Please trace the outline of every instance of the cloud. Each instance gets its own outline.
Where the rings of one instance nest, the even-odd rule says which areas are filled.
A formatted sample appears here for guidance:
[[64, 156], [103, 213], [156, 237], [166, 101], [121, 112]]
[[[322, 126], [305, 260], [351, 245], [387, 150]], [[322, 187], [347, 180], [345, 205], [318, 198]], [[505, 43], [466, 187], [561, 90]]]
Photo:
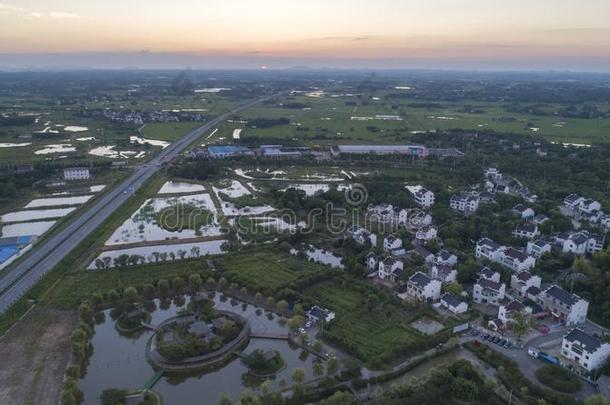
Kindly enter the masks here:
[[5, 3], [0, 3], [0, 14], [13, 14], [20, 18], [29, 19], [34, 18], [69, 19], [79, 18], [80, 16], [74, 13], [59, 11], [55, 11], [47, 13], [31, 10], [30, 9]]
[[51, 12], [49, 15], [50, 18], [59, 19], [68, 19], [79, 18], [79, 15], [77, 14], [66, 12]]

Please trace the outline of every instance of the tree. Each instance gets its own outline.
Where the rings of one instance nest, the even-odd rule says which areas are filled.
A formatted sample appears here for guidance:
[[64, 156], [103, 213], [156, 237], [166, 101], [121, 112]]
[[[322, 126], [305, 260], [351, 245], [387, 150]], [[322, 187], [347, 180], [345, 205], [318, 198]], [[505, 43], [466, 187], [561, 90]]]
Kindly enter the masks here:
[[166, 294], [169, 290], [169, 284], [168, 280], [164, 279], [160, 279], [159, 281], [158, 279], [157, 287], [159, 290], [161, 294]]
[[458, 297], [462, 294], [463, 290], [463, 289], [462, 285], [456, 282], [454, 283], [449, 284], [445, 287], [447, 292], [450, 293], [455, 296]]
[[292, 373], [292, 381], [295, 383], [300, 384], [304, 382], [305, 378], [305, 372], [303, 368], [295, 368]]
[[318, 403], [320, 405], [357, 405], [361, 402], [355, 398], [351, 392], [347, 391], [337, 391], [331, 396], [323, 400]]
[[277, 304], [277, 309], [280, 313], [285, 314], [287, 313], [289, 306], [286, 300], [280, 300]]
[[219, 401], [219, 405], [232, 405], [232, 401], [230, 397], [226, 394], [222, 394]]
[[273, 308], [275, 300], [274, 299], [272, 296], [268, 296], [266, 300], [267, 305], [269, 308]]
[[212, 277], [208, 277], [208, 279], [206, 281], [206, 288], [210, 289], [210, 290], [214, 289], [216, 285], [216, 281]]
[[336, 357], [333, 356], [329, 358], [327, 362], [327, 374], [331, 375], [336, 373], [338, 369], [339, 363], [338, 365], [338, 361]]
[[80, 317], [83, 322], [91, 322], [91, 320], [93, 313], [92, 307], [89, 301], [84, 301], [80, 304], [79, 309], [79, 313]]
[[154, 286], [150, 283], [148, 283], [143, 286], [143, 295], [148, 298], [149, 298], [153, 297], [154, 293]]
[[606, 400], [604, 396], [597, 394], [589, 397], [582, 403], [585, 405], [608, 405], [608, 401]]
[[228, 283], [227, 279], [225, 277], [221, 277], [218, 282], [218, 288], [222, 291], [226, 290]]
[[516, 333], [519, 340], [525, 334], [533, 327], [533, 323], [529, 315], [524, 311], [519, 311], [513, 315], [511, 320], [509, 322], [509, 328]]
[[320, 376], [324, 373], [324, 369], [323, 365], [321, 361], [315, 361], [313, 365], [313, 371], [314, 375], [319, 376]]
[[113, 302], [118, 301], [120, 297], [119, 293], [115, 289], [111, 289], [106, 293], [106, 297], [108, 301]]
[[103, 391], [99, 398], [102, 405], [113, 405], [122, 404], [126, 395], [127, 395], [127, 391], [123, 389], [115, 389], [111, 388]]
[[289, 328], [293, 331], [295, 331], [299, 329], [303, 323], [303, 317], [298, 315], [295, 315], [294, 317], [290, 319], [289, 324]]
[[313, 345], [313, 350], [318, 353], [321, 353], [323, 349], [323, 345], [321, 341], [317, 340], [316, 340]]
[[255, 302], [260, 303], [263, 301], [263, 295], [259, 292], [258, 291], [255, 295]]
[[176, 291], [181, 291], [183, 290], [185, 286], [185, 282], [183, 278], [181, 277], [175, 277], [172, 283], [173, 287]]
[[133, 302], [137, 299], [138, 295], [137, 289], [135, 287], [131, 286], [125, 289], [123, 293], [123, 297], [129, 302]]
[[194, 290], [198, 290], [200, 287], [202, 283], [202, 279], [200, 275], [198, 274], [191, 274], [189, 277], [189, 284]]
[[304, 314], [304, 310], [302, 304], [296, 304], [294, 308], [294, 314], [302, 316]]

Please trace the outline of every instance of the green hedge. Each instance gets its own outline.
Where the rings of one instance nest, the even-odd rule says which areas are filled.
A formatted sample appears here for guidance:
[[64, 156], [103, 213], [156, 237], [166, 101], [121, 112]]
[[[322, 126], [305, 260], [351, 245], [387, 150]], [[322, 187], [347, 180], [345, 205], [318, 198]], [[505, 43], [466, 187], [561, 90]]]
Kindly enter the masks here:
[[567, 405], [574, 405], [578, 403], [575, 399], [567, 395], [556, 393], [550, 390], [543, 388], [527, 379], [520, 371], [517, 363], [486, 345], [478, 342], [468, 342], [463, 345], [483, 361], [497, 369], [497, 374], [498, 378], [509, 390], [513, 390], [515, 395], [528, 404], [537, 404], [539, 399], [545, 400], [548, 404]]
[[545, 385], [557, 391], [568, 393], [575, 393], [581, 390], [581, 383], [578, 377], [569, 371], [557, 365], [550, 365], [537, 369], [535, 373], [538, 380]]

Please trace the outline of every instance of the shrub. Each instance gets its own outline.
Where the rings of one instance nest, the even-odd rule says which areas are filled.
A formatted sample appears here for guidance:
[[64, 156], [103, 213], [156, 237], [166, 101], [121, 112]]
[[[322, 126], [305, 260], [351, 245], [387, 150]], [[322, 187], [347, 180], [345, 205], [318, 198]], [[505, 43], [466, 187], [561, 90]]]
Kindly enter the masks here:
[[557, 365], [551, 365], [542, 367], [536, 370], [535, 374], [538, 380], [545, 385], [557, 391], [568, 393], [577, 393], [581, 388], [581, 382], [576, 376], [569, 371]]

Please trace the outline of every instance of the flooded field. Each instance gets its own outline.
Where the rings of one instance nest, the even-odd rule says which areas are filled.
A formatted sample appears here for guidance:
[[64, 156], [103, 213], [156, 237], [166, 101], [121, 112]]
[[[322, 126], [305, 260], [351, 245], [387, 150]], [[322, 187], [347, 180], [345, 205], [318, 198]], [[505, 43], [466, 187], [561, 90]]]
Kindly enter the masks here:
[[220, 197], [219, 193], [225, 194], [231, 198], [236, 198], [244, 196], [251, 195], [251, 193], [241, 182], [233, 180], [223, 182], [228, 184], [223, 187], [213, 187], [214, 192]]
[[[308, 259], [308, 260], [327, 265], [333, 268], [344, 268], [341, 257], [335, 255], [331, 252], [321, 249], [317, 248], [310, 244], [309, 248], [304, 251]], [[292, 248], [291, 252], [294, 256], [299, 252]]]
[[32, 208], [47, 207], [60, 206], [81, 205], [85, 203], [91, 199], [94, 195], [86, 195], [82, 196], [69, 197], [57, 198], [45, 198], [35, 199], [29, 202], [24, 208]]
[[72, 208], [59, 208], [53, 209], [31, 210], [20, 211], [10, 212], [5, 214], [0, 217], [0, 220], [5, 223], [14, 222], [19, 222], [32, 221], [41, 219], [54, 218], [60, 218], [65, 216], [77, 209], [74, 207]]
[[138, 210], [118, 228], [115, 231], [106, 242], [106, 245], [115, 245], [140, 242], [145, 241], [157, 241], [161, 240], [193, 238], [203, 236], [218, 236], [223, 234], [216, 219], [209, 225], [199, 227], [197, 230], [191, 229], [185, 229], [178, 231], [171, 231], [159, 225], [156, 220], [156, 214], [167, 208], [176, 207], [176, 215], [179, 215], [181, 206], [190, 205], [201, 209], [213, 214], [217, 213], [213, 202], [209, 194], [205, 193], [176, 197], [154, 198], [146, 200]]
[[167, 181], [161, 188], [158, 193], [159, 195], [168, 194], [177, 194], [198, 193], [206, 190], [203, 185], [183, 182]]
[[116, 266], [115, 259], [123, 255], [134, 256], [141, 256], [140, 260], [138, 264], [150, 263], [154, 263], [165, 260], [178, 260], [201, 257], [211, 255], [216, 255], [225, 253], [222, 247], [226, 240], [217, 240], [213, 241], [162, 245], [152, 245], [133, 248], [113, 250], [103, 252], [86, 268], [91, 269], [102, 268], [100, 263], [104, 263], [104, 268], [111, 268]]
[[10, 224], [2, 226], [1, 237], [10, 237], [28, 235], [40, 236], [47, 232], [57, 221], [41, 221], [39, 222], [31, 222]]

